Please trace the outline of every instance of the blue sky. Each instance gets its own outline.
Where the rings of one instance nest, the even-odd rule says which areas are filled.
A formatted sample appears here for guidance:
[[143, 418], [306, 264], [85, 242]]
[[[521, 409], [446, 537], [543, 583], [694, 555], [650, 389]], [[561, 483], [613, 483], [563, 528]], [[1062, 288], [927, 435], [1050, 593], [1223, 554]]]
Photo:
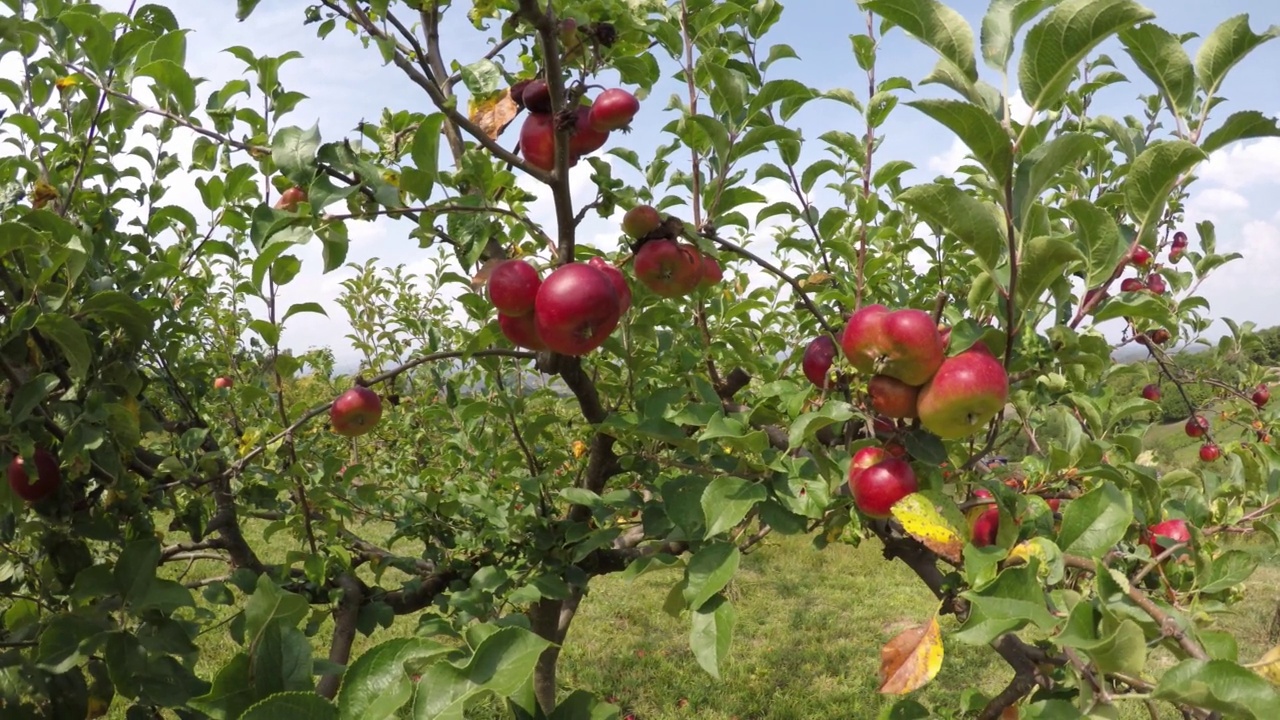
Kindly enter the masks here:
[[[280, 75], [287, 87], [309, 95], [289, 122], [305, 127], [318, 120], [326, 141], [351, 132], [361, 119], [376, 119], [384, 106], [430, 111], [427, 97], [393, 67], [383, 67], [376, 50], [363, 50], [357, 40], [340, 28], [323, 42], [301, 21], [306, 0], [275, 0], [263, 4], [246, 23], [234, 21], [234, 3], [169, 2], [182, 25], [193, 30], [188, 42], [190, 71], [211, 80], [204, 93], [242, 74], [242, 64], [221, 50], [232, 45], [246, 45], [259, 54], [279, 54], [297, 48], [305, 58], [287, 64]], [[1213, 305], [1213, 313], [1267, 325], [1280, 324], [1280, 178], [1280, 138], [1229, 145], [1203, 167], [1189, 207], [1192, 222], [1209, 218], [1217, 224], [1220, 249], [1241, 251], [1248, 257], [1219, 271], [1202, 289]], [[794, 77], [820, 89], [849, 88], [865, 98], [866, 79], [851, 55], [849, 35], [865, 30], [865, 19], [852, 0], [790, 0], [769, 41], [790, 44], [801, 57], [776, 64], [771, 77]], [[900, 105], [886, 125], [887, 137], [879, 158], [908, 160], [919, 168], [908, 179], [919, 182], [954, 169], [964, 155], [954, 136], [912, 109]], [[331, 301], [350, 272], [342, 270], [320, 277], [317, 246], [304, 254], [304, 275], [287, 290], [285, 302], [319, 298], [331, 313], [328, 320], [312, 314], [292, 318], [284, 337], [285, 344], [300, 348], [319, 343], [331, 344], [348, 330], [341, 308]], [[1280, 21], [1280, 3], [1269, 0], [1147, 0], [1160, 25], [1172, 31], [1206, 34], [1218, 23], [1234, 14], [1249, 13], [1255, 32]], [[1222, 92], [1229, 100], [1214, 113], [1219, 122], [1234, 110], [1255, 109], [1271, 114], [1280, 113], [1280, 40], [1259, 49], [1232, 72]], [[387, 263], [426, 268], [424, 253], [407, 235], [409, 226], [384, 220], [352, 227], [351, 263], [376, 257]], [[901, 75], [915, 82], [926, 75], [936, 61], [932, 51], [895, 29], [881, 45], [879, 76]], [[683, 89], [667, 75], [636, 119], [627, 144], [644, 152], [659, 142], [658, 130], [671, 119], [666, 97]], [[1091, 112], [1120, 115], [1138, 110], [1132, 98], [1153, 89], [1114, 42], [1105, 48], [1131, 81], [1105, 90]], [[793, 121], [809, 140], [832, 128], [862, 132], [862, 119], [851, 109], [826, 101], [802, 111]], [[483, 37], [461, 22], [445, 27], [445, 54], [467, 63], [484, 52]], [[586, 241], [606, 246], [617, 241], [617, 224], [601, 218], [583, 226]], [[984, 0], [952, 1], [977, 32], [987, 4]], [[198, 194], [179, 182], [170, 200], [199, 209]], [[573, 175], [573, 186], [581, 202], [593, 196], [584, 170]], [[549, 201], [535, 206], [535, 220], [551, 221]], [[936, 86], [920, 86], [920, 96], [945, 96], [949, 91]], [[760, 187], [769, 199], [782, 199], [781, 187]], [[335, 348], [339, 359], [355, 357], [340, 341]], [[107, 0], [108, 8], [124, 9], [126, 0]], [[822, 148], [813, 141], [807, 151], [812, 159]], [[979, 63], [988, 80], [1000, 86], [995, 75]], [[514, 131], [501, 139], [514, 146]], [[468, 4], [455, 1], [455, 15]], [[1192, 54], [1199, 41], [1187, 45]]]

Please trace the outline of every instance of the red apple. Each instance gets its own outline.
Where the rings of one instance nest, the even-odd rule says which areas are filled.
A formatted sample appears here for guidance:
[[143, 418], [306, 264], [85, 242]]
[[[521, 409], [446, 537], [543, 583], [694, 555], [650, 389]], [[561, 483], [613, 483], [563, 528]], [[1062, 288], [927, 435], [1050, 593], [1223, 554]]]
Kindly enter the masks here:
[[852, 457], [848, 475], [849, 488], [853, 491], [855, 482], [862, 472], [889, 457], [888, 453], [883, 448], [876, 446], [869, 446], [858, 449]]
[[1153, 273], [1148, 276], [1146, 283], [1146, 287], [1153, 293], [1159, 295], [1164, 294], [1167, 290], [1167, 285], [1165, 279], [1159, 274]]
[[920, 388], [909, 385], [888, 375], [875, 375], [868, 382], [868, 391], [872, 408], [877, 412], [891, 418], [917, 418], [917, 404]]
[[978, 499], [993, 499], [993, 494], [985, 488], [978, 487], [974, 489], [972, 493], [973, 498]]
[[894, 441], [889, 441], [884, 444], [884, 450], [889, 456], [902, 459], [907, 459], [909, 454], [905, 446], [898, 442]]
[[538, 334], [550, 350], [564, 355], [581, 356], [599, 347], [616, 327], [621, 316], [619, 296], [613, 282], [607, 274], [585, 263], [569, 263], [556, 269], [543, 281], [536, 298], [534, 316]]
[[[1189, 544], [1191, 540], [1191, 534], [1185, 520], [1179, 519], [1169, 519], [1153, 525], [1147, 528], [1147, 543], [1154, 557], [1164, 552], [1167, 546], [1183, 543]], [[1159, 539], [1164, 539], [1166, 547], [1162, 547]]]
[[805, 349], [802, 360], [802, 368], [805, 376], [816, 386], [825, 390], [832, 385], [830, 373], [837, 351], [835, 342], [830, 335], [823, 334], [813, 339]]
[[1215, 444], [1211, 442], [1202, 445], [1199, 450], [1199, 457], [1204, 462], [1215, 462], [1221, 455], [1221, 449]]
[[526, 118], [521, 128], [520, 137], [520, 152], [529, 164], [545, 171], [550, 171], [554, 169], [555, 161], [555, 125], [552, 117], [544, 114], [530, 114]]
[[659, 229], [662, 225], [662, 219], [660, 213], [650, 205], [639, 205], [628, 210], [624, 215], [622, 222], [623, 232], [635, 239], [640, 239]]
[[511, 99], [522, 110], [525, 106], [523, 95], [527, 88], [534, 81], [527, 79], [516, 81], [509, 89], [508, 92]]
[[932, 433], [946, 439], [955, 439], [969, 436], [978, 431], [1000, 412], [1008, 398], [1009, 391], [1008, 376], [1000, 362], [980, 345], [945, 360], [934, 376], [920, 391], [917, 407], [922, 425]]
[[233, 386], [233, 381], [230, 377], [224, 376], [220, 376], [214, 380], [213, 386], [217, 390], [228, 389]]
[[1259, 385], [1251, 397], [1253, 403], [1260, 409], [1268, 403], [1270, 396], [1269, 386], [1264, 384]]
[[889, 311], [882, 305], [871, 305], [860, 309], [851, 316], [842, 338], [842, 345], [846, 355], [855, 368], [863, 372], [887, 375], [910, 385], [921, 385], [930, 379], [942, 363], [944, 348], [940, 334], [931, 316], [923, 311], [912, 309]]
[[531, 80], [524, 88], [522, 98], [524, 107], [534, 114], [546, 114], [551, 112], [551, 103], [550, 90], [546, 81], [539, 79]]
[[572, 156], [579, 157], [587, 155], [601, 148], [606, 143], [610, 132], [597, 130], [592, 127], [589, 120], [590, 106], [580, 106], [576, 112], [574, 129], [570, 136], [569, 150]]
[[1152, 261], [1153, 257], [1152, 253], [1145, 247], [1139, 246], [1134, 250], [1130, 256], [1130, 262], [1137, 266], [1144, 266], [1148, 264]]
[[370, 432], [380, 421], [382, 414], [382, 403], [378, 394], [366, 387], [358, 386], [346, 391], [334, 401], [330, 413], [332, 429], [338, 434], [348, 437], [356, 437]]
[[1144, 399], [1155, 402], [1159, 402], [1162, 396], [1161, 390], [1158, 385], [1153, 383], [1145, 385], [1142, 389], [1141, 394]]
[[587, 264], [601, 271], [612, 281], [619, 296], [619, 316], [625, 314], [632, 304], [632, 293], [624, 275], [618, 268], [601, 257], [597, 256], [587, 260]]
[[9, 464], [7, 472], [9, 484], [13, 493], [28, 503], [38, 502], [55, 493], [61, 483], [61, 471], [56, 457], [47, 449], [37, 448], [33, 456], [37, 478], [33, 483], [26, 468], [25, 459], [20, 455], [15, 455]]
[[1121, 284], [1121, 292], [1139, 292], [1145, 290], [1147, 287], [1139, 278], [1125, 278]]
[[1168, 258], [1170, 263], [1177, 263], [1185, 252], [1186, 248], [1186, 244], [1179, 244], [1176, 241], [1171, 245]]
[[889, 457], [863, 470], [850, 479], [855, 504], [862, 513], [873, 518], [886, 518], [890, 516], [893, 505], [906, 496], [917, 491], [918, 485], [916, 477], [909, 463], [901, 459]]
[[1158, 345], [1162, 345], [1167, 342], [1168, 342], [1171, 336], [1168, 330], [1162, 328], [1158, 328], [1146, 334], [1150, 341]]
[[669, 298], [681, 296], [688, 293], [701, 279], [701, 261], [695, 250], [690, 247], [671, 240], [652, 240], [645, 243], [636, 254], [634, 258], [634, 272], [637, 279], [650, 290], [659, 296]]
[[285, 190], [275, 204], [276, 209], [292, 212], [297, 210], [299, 204], [307, 200], [307, 193], [302, 187], [294, 186]]
[[973, 521], [971, 529], [971, 542], [977, 547], [987, 547], [995, 544], [998, 532], [1000, 515], [998, 507], [992, 505], [985, 508]]
[[714, 257], [705, 253], [701, 253], [701, 273], [698, 287], [705, 289], [713, 287], [718, 284], [723, 280], [723, 270], [718, 260]]
[[541, 278], [537, 270], [527, 262], [519, 259], [509, 259], [498, 264], [491, 273], [487, 283], [487, 292], [490, 301], [500, 313], [513, 317], [528, 315], [533, 311], [534, 301], [541, 283]]
[[641, 107], [636, 97], [626, 90], [614, 88], [603, 91], [593, 102], [588, 118], [590, 127], [596, 130], [605, 132], [622, 128], [628, 126]]
[[1204, 435], [1208, 430], [1210, 426], [1208, 420], [1201, 416], [1196, 415], [1189, 418], [1184, 427], [1185, 432], [1189, 437], [1198, 438]]
[[498, 323], [502, 334], [516, 346], [538, 352], [544, 351], [548, 349], [546, 345], [539, 336], [533, 313], [515, 318], [498, 313]]
[[877, 415], [873, 420], [873, 431], [876, 437], [884, 438], [896, 435], [898, 431], [897, 423], [892, 419], [882, 415]]
[[1046, 502], [1052, 511], [1056, 513], [1060, 511], [1061, 499], [1059, 498], [1050, 498], [1046, 500]]
[[1184, 231], [1176, 231], [1173, 237], [1173, 244], [1179, 244], [1186, 245], [1188, 242], [1188, 238]]

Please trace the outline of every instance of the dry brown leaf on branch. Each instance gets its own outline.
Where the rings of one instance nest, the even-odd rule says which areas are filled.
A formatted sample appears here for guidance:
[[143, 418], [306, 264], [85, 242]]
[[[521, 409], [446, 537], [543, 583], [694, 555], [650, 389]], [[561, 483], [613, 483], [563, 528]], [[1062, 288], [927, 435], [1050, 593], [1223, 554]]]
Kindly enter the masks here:
[[486, 285], [495, 267], [503, 262], [504, 258], [490, 258], [483, 263], [471, 279], [471, 285], [474, 291], [480, 292]]
[[881, 685], [879, 692], [887, 694], [903, 695], [924, 686], [933, 679], [941, 668], [944, 654], [939, 625], [935, 616], [925, 625], [911, 627], [901, 632], [882, 648], [879, 675]]
[[519, 112], [519, 108], [510, 96], [509, 92], [505, 90], [500, 93], [494, 94], [482, 99], [478, 103], [473, 97], [469, 102], [469, 118], [491, 138], [496, 140]]

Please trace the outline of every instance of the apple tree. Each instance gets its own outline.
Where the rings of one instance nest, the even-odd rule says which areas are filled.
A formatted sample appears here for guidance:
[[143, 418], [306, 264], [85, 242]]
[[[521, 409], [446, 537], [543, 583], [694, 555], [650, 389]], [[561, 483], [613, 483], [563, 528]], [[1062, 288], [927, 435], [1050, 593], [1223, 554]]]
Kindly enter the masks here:
[[[186, 60], [187, 35], [166, 5], [131, 3], [125, 12], [70, 0], [4, 0], [0, 57], [21, 71], [0, 81], [5, 101], [0, 168], [0, 361], [6, 490], [0, 490], [0, 716], [131, 718], [456, 718], [483, 706], [516, 718], [617, 718], [618, 708], [557, 680], [558, 653], [595, 577], [657, 573], [671, 580], [665, 611], [687, 619], [693, 657], [714, 678], [730, 654], [737, 613], [726, 591], [743, 557], [783, 534], [812, 536], [814, 547], [869, 541], [916, 573], [938, 609], [885, 645], [879, 682], [887, 717], [1109, 718], [1135, 703], [1155, 717], [1280, 717], [1274, 658], [1245, 658], [1220, 624], [1258, 564], [1237, 538], [1280, 539], [1268, 372], [1246, 359], [1261, 346], [1245, 324], [1212, 343], [1203, 279], [1238, 255], [1219, 253], [1213, 225], [1185, 212], [1198, 165], [1231, 142], [1280, 134], [1276, 120], [1250, 108], [1224, 113], [1223, 78], [1279, 28], [1256, 32], [1246, 15], [1222, 21], [1193, 50], [1135, 0], [992, 0], [978, 30], [937, 0], [859, 0], [866, 23], [850, 29], [861, 88], [820, 91], [786, 75], [803, 60], [773, 35], [785, 8], [773, 0], [483, 0], [320, 0], [297, 18], [324, 39], [348, 32], [366, 45], [368, 71], [400, 74], [417, 92], [344, 136], [325, 125], [292, 123], [307, 88], [285, 87], [280, 69], [298, 56], [230, 47], [245, 76], [212, 88]], [[931, 681], [955, 644], [988, 646], [1010, 666], [1004, 690], [929, 709], [906, 696]], [[916, 113], [963, 141], [969, 157], [954, 175], [931, 179], [881, 150], [893, 118]], [[1143, 457], [1143, 438], [1162, 397], [1179, 396], [1202, 462], [1160, 470]], [[341, 376], [330, 349], [288, 350], [283, 332], [338, 307], [349, 317], [359, 371]], [[348, 261], [352, 230], [376, 220], [418, 244], [427, 271]], [[918, 41], [939, 58], [927, 78], [902, 78], [878, 59], [883, 45]], [[634, 148], [624, 131], [665, 93], [661, 144]], [[307, 273], [347, 273], [330, 309], [300, 286]], [[1096, 113], [1097, 94], [1116, 85], [1136, 93], [1132, 115]], [[857, 119], [813, 138], [801, 124], [816, 109]], [[443, 33], [489, 43], [481, 57], [446, 57]], [[181, 177], [195, 183], [199, 205], [174, 204], [169, 192]], [[1119, 365], [1111, 353], [1124, 344], [1144, 348], [1149, 365]], [[1125, 54], [1143, 77], [1125, 77], [1104, 49]], [[583, 229], [606, 221], [617, 238], [593, 242]], [[211, 636], [230, 639], [230, 658], [210, 658]], [[592, 197], [576, 198], [569, 177], [586, 173]], [[768, 180], [788, 191], [772, 203], [758, 188]], [[240, 0], [234, 18], [248, 19], [258, 3]], [[1177, 350], [1206, 345], [1192, 366]]]

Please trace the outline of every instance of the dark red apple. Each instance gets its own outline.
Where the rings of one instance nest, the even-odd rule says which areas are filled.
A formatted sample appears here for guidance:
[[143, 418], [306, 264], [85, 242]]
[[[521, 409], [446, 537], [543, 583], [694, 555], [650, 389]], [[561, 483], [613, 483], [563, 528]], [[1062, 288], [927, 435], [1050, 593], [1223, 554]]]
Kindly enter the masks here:
[[1046, 502], [1052, 511], [1056, 513], [1060, 511], [1061, 502], [1061, 498], [1050, 498], [1046, 500]]
[[594, 129], [591, 125], [589, 119], [590, 108], [586, 106], [580, 106], [576, 112], [574, 129], [570, 136], [569, 151], [575, 158], [587, 155], [603, 147], [609, 136], [609, 132]]
[[659, 229], [662, 225], [662, 219], [660, 213], [650, 205], [639, 205], [628, 210], [624, 215], [622, 222], [623, 232], [635, 239], [640, 239]]
[[1188, 236], [1182, 231], [1176, 231], [1173, 237], [1173, 244], [1179, 244], [1186, 245], [1188, 242]]
[[1153, 342], [1158, 345], [1162, 345], [1170, 340], [1171, 336], [1168, 330], [1162, 328], [1158, 328], [1146, 334], [1151, 342]]
[[868, 392], [872, 408], [877, 412], [891, 418], [917, 418], [917, 404], [920, 388], [909, 385], [888, 375], [875, 375], [868, 382]]
[[1137, 266], [1146, 266], [1152, 261], [1153, 257], [1152, 253], [1145, 247], [1138, 246], [1134, 250], [1130, 256], [1130, 262]]
[[1164, 294], [1167, 290], [1167, 285], [1165, 279], [1159, 274], [1153, 273], [1148, 276], [1146, 283], [1147, 289], [1158, 295]]
[[1141, 394], [1143, 398], [1154, 402], [1158, 402], [1161, 400], [1162, 394], [1158, 385], [1153, 383], [1145, 385], [1142, 389]]
[[214, 380], [213, 386], [217, 390], [228, 389], [234, 385], [232, 378], [225, 376], [220, 376]]
[[619, 316], [624, 315], [631, 306], [632, 302], [632, 293], [624, 275], [618, 268], [601, 257], [597, 256], [587, 261], [588, 265], [597, 269], [606, 274], [613, 283], [619, 297]]
[[1269, 402], [1270, 394], [1269, 387], [1264, 384], [1263, 385], [1259, 385], [1251, 397], [1253, 403], [1259, 408], [1261, 408]]
[[9, 464], [7, 472], [10, 488], [17, 496], [29, 503], [39, 502], [55, 493], [61, 483], [61, 471], [56, 457], [47, 449], [37, 448], [33, 455], [37, 479], [32, 483], [24, 458], [20, 455], [15, 455]]
[[629, 125], [640, 108], [640, 104], [636, 97], [626, 90], [615, 88], [603, 91], [593, 102], [589, 115], [589, 121], [590, 127], [596, 130], [605, 132], [623, 128]]
[[1121, 292], [1140, 292], [1148, 288], [1139, 278], [1125, 278], [1121, 284]]
[[824, 389], [831, 387], [830, 370], [837, 352], [837, 346], [830, 335], [823, 334], [813, 339], [805, 349], [802, 360], [802, 368], [805, 375], [815, 386]]
[[[1163, 553], [1166, 548], [1161, 546], [1160, 540], [1164, 539], [1166, 547], [1175, 544], [1190, 544], [1192, 538], [1186, 521], [1181, 519], [1169, 519], [1153, 525], [1147, 528], [1147, 543], [1154, 557]], [[1175, 555], [1183, 554], [1180, 552]]]
[[977, 547], [987, 547], [995, 544], [998, 533], [1000, 516], [998, 507], [993, 505], [987, 507], [973, 520], [971, 531], [971, 542]]
[[902, 459], [907, 459], [909, 454], [905, 446], [898, 442], [894, 441], [889, 441], [884, 444], [884, 450], [889, 456]]
[[878, 415], [873, 418], [873, 431], [876, 437], [882, 438], [891, 437], [897, 434], [898, 430], [897, 423], [892, 419], [882, 415]]
[[529, 82], [524, 88], [522, 97], [524, 107], [534, 114], [547, 114], [551, 112], [551, 99], [549, 86], [544, 80], [536, 79]]
[[287, 189], [283, 192], [274, 207], [277, 209], [291, 212], [296, 211], [300, 203], [306, 201], [308, 197], [306, 192], [302, 187], [295, 186]]
[[525, 108], [524, 98], [523, 97], [524, 93], [533, 80], [525, 79], [518, 81], [511, 86], [508, 92], [511, 99], [521, 109]]
[[701, 279], [701, 260], [696, 250], [687, 245], [670, 240], [652, 240], [645, 243], [634, 257], [634, 272], [637, 279], [650, 290], [661, 297], [671, 298], [687, 294]]
[[1199, 450], [1199, 457], [1204, 462], [1215, 462], [1221, 455], [1221, 449], [1215, 444], [1211, 442], [1202, 445]]
[[1189, 437], [1196, 438], [1202, 437], [1208, 430], [1210, 425], [1207, 419], [1201, 416], [1196, 415], [1189, 418], [1184, 427], [1185, 432]]
[[518, 317], [507, 316], [499, 313], [498, 318], [499, 327], [503, 335], [514, 344], [519, 347], [538, 352], [544, 351], [548, 349], [546, 345], [538, 334], [533, 313]]
[[980, 342], [977, 346], [945, 360], [934, 376], [920, 391], [917, 407], [922, 425], [932, 433], [946, 439], [955, 439], [969, 436], [977, 432], [999, 413], [1008, 399], [1009, 390], [1008, 377], [1002, 365]]
[[382, 403], [378, 394], [366, 387], [358, 386], [346, 391], [334, 401], [330, 413], [332, 429], [338, 434], [347, 437], [354, 437], [366, 434], [376, 427], [382, 417]]
[[1179, 244], [1176, 241], [1171, 245], [1168, 258], [1170, 263], [1177, 263], [1185, 252], [1187, 247], [1185, 243]]
[[521, 128], [520, 137], [520, 152], [529, 164], [544, 171], [550, 171], [554, 169], [555, 159], [555, 126], [553, 118], [549, 115], [533, 113], [527, 116]]
[[862, 513], [873, 518], [886, 518], [890, 516], [893, 505], [906, 496], [917, 491], [918, 485], [916, 477], [909, 463], [901, 459], [888, 457], [865, 469], [851, 478], [850, 482], [855, 504]]
[[487, 285], [487, 293], [490, 301], [500, 313], [513, 317], [528, 315], [533, 311], [534, 301], [541, 283], [541, 278], [537, 270], [526, 261], [518, 259], [509, 259], [500, 263], [492, 270]]
[[550, 350], [564, 355], [581, 356], [599, 347], [615, 329], [621, 316], [618, 292], [609, 276], [600, 270], [585, 263], [569, 263], [556, 269], [543, 281], [536, 298], [534, 316], [538, 334]]
[[707, 289], [719, 284], [723, 279], [723, 270], [718, 260], [714, 257], [706, 253], [701, 253], [701, 270], [700, 279], [697, 287]]

